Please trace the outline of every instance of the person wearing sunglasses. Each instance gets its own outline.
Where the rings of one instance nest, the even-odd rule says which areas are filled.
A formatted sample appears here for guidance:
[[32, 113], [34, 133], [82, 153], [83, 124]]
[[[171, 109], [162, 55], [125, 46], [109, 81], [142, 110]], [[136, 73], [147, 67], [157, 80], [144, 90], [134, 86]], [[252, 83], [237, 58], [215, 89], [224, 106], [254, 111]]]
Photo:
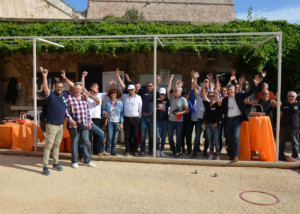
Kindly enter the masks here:
[[[246, 103], [251, 106], [251, 105], [255, 105], [259, 104], [264, 109], [260, 109], [260, 111], [265, 112], [266, 116], [269, 116], [270, 120], [270, 121], [273, 127], [273, 109], [277, 107], [277, 101], [269, 98], [270, 93], [267, 89], [263, 89], [261, 93], [262, 98], [253, 100], [251, 100], [248, 98], [246, 99]], [[274, 126], [273, 128], [273, 133], [274, 131]], [[259, 106], [258, 108], [260, 108]]]
[[299, 151], [299, 145], [300, 123], [300, 102], [296, 100], [297, 98], [297, 93], [294, 91], [290, 91], [287, 95], [287, 101], [283, 103], [281, 107], [280, 118], [280, 134], [279, 155], [279, 160], [285, 161], [285, 153], [284, 155], [286, 141], [290, 141], [292, 144], [292, 158], [296, 159], [296, 160], [300, 161], [300, 159], [298, 155]]
[[115, 156], [116, 154], [115, 149], [117, 142], [119, 131], [123, 130], [124, 113], [123, 106], [123, 102], [118, 98], [120, 98], [122, 93], [119, 89], [115, 88], [111, 88], [107, 91], [107, 95], [110, 99], [106, 102], [102, 113], [107, 119], [107, 136], [105, 149], [107, 153], [111, 152], [111, 155]]
[[[263, 82], [262, 85], [262, 90], [268, 90], [269, 92], [269, 99], [275, 100], [277, 99], [273, 92], [271, 91], [269, 91], [269, 84], [265, 82]], [[258, 99], [262, 99], [262, 91], [261, 91], [257, 93], [257, 97]]]
[[43, 154], [43, 175], [50, 175], [50, 172], [48, 168], [48, 164], [52, 147], [53, 147], [53, 169], [60, 171], [64, 170], [59, 163], [59, 150], [64, 131], [64, 123], [66, 104], [66, 100], [67, 94], [63, 92], [64, 90], [64, 84], [60, 81], [56, 82], [54, 88], [54, 93], [48, 87], [47, 77], [48, 75], [48, 69], [44, 73], [44, 68], [40, 66], [40, 70], [43, 77], [43, 86], [44, 92], [47, 98], [48, 103], [48, 107], [46, 121], [47, 119], [46, 130], [46, 141]]
[[[205, 109], [204, 117], [205, 125], [206, 130], [209, 143], [210, 150], [210, 154], [208, 158], [208, 160], [212, 160], [214, 157], [214, 146], [215, 144], [216, 153], [217, 155], [216, 160], [221, 160], [220, 155], [221, 154], [219, 138], [221, 130], [221, 122], [217, 122], [217, 116], [220, 110], [220, 107], [222, 102], [218, 95], [218, 90], [213, 90], [215, 91], [209, 91], [208, 96], [204, 92], [203, 97]], [[206, 100], [207, 96], [208, 98], [210, 100], [208, 101]]]

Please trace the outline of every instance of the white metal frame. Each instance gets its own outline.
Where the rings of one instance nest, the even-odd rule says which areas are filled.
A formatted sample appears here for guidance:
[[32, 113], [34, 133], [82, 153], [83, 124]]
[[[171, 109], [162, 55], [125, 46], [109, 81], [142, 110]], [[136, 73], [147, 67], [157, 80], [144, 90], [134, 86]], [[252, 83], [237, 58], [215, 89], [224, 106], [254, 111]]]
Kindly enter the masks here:
[[[136, 43], [136, 41], [127, 41], [131, 39], [138, 39], [139, 43], [153, 43], [154, 46], [153, 51], [154, 55], [153, 78], [153, 85], [156, 86], [157, 62], [157, 43], [163, 47], [169, 43], [181, 43], [183, 47], [191, 44], [192, 42], [194, 47], [213, 46], [240, 46], [247, 45], [255, 48], [277, 37], [278, 45], [278, 79], [277, 92], [278, 94], [276, 134], [276, 162], [278, 161], [279, 147], [280, 116], [281, 77], [282, 49], [282, 32], [253, 32], [251, 33], [226, 33], [204, 34], [174, 34], [152, 35], [122, 35], [100, 36], [29, 36], [25, 37], [21, 36], [11, 37], [0, 37], [1, 42], [8, 43], [16, 43], [18, 46], [17, 39], [22, 39], [28, 42], [33, 42], [33, 74], [34, 104], [34, 126], [35, 152], [37, 149], [37, 108], [36, 85], [36, 41], [38, 40], [55, 46], [64, 47], [60, 40], [80, 40], [84, 41], [89, 40], [102, 41], [102, 43], [93, 43], [98, 44], [120, 44], [118, 45]], [[156, 157], [156, 93], [157, 89], [154, 86], [153, 119], [154, 120], [153, 127], [153, 157]], [[175, 39], [182, 39], [182, 41], [171, 41]], [[55, 41], [48, 41], [53, 40]]]

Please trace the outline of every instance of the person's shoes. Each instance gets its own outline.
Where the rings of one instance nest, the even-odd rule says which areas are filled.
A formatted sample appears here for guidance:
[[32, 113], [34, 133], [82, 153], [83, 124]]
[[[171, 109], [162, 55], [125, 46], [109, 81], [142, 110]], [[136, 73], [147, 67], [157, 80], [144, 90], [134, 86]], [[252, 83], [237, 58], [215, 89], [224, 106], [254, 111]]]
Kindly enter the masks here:
[[153, 156], [151, 155], [153, 155], [153, 151], [151, 149], [149, 152], [149, 155]]
[[300, 161], [300, 158], [298, 157], [293, 159], [296, 159], [294, 160]]
[[118, 155], [114, 152], [111, 152], [112, 157], [113, 156], [117, 156]]
[[190, 156], [193, 160], [194, 159], [198, 156], [197, 155], [196, 153], [192, 153], [192, 155]]
[[208, 157], [208, 155], [207, 151], [204, 150], [203, 152], [203, 156], [206, 157]]
[[208, 158], [208, 160], [213, 160], [214, 155], [212, 154], [210, 154]]
[[221, 160], [220, 155], [217, 155], [216, 160]]
[[72, 167], [76, 169], [78, 168], [78, 163], [72, 163]]
[[181, 157], [180, 156], [180, 153], [176, 153], [175, 156], [177, 158]]
[[63, 171], [63, 169], [58, 162], [57, 164], [53, 164], [53, 169], [55, 169], [59, 171]]
[[172, 152], [168, 155], [170, 156], [174, 156], [174, 152]]
[[142, 157], [144, 157], [145, 153], [144, 152], [140, 152], [139, 156]]
[[198, 152], [202, 152], [202, 151], [199, 147]]
[[163, 157], [165, 157], [166, 156], [164, 152], [165, 151], [161, 151], [160, 155]]
[[129, 156], [129, 152], [125, 152], [124, 155], [125, 156]]
[[90, 162], [86, 164], [84, 165], [86, 166], [93, 167], [97, 167], [96, 166], [94, 163]]
[[51, 174], [50, 173], [48, 169], [49, 168], [45, 166], [44, 168], [43, 166], [43, 174], [47, 176]]
[[234, 157], [233, 160], [233, 162], [238, 162], [238, 158], [236, 157]]
[[156, 156], [159, 157], [160, 157], [160, 151], [156, 151]]
[[105, 151], [102, 152], [97, 154], [99, 155], [97, 156], [108, 156], [110, 154]]

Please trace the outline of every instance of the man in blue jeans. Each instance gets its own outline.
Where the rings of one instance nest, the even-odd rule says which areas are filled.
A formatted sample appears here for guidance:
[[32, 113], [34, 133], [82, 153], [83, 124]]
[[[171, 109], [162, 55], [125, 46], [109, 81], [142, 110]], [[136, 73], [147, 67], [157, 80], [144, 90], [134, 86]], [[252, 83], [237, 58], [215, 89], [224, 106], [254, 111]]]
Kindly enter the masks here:
[[73, 94], [70, 94], [67, 98], [66, 117], [68, 121], [69, 125], [68, 129], [70, 134], [71, 140], [72, 167], [76, 169], [78, 168], [77, 153], [78, 155], [78, 145], [80, 138], [83, 145], [83, 152], [84, 164], [91, 167], [96, 167], [96, 165], [91, 162], [91, 144], [89, 140], [89, 129], [91, 129], [91, 119], [90, 114], [88, 108], [88, 104], [87, 100], [83, 98], [84, 94], [82, 94], [82, 83], [78, 82], [74, 84], [73, 90]]
[[[174, 88], [172, 96], [171, 97], [170, 92], [172, 81], [175, 75], [171, 75], [168, 86], [167, 92], [167, 96], [170, 101], [170, 110], [169, 114], [168, 131], [168, 135], [171, 151], [170, 156], [174, 155], [176, 157], [180, 157], [180, 153], [182, 141], [183, 127], [183, 115], [189, 112], [189, 109], [187, 100], [181, 95], [183, 82], [177, 80], [177, 84]], [[176, 130], [176, 149], [175, 146], [173, 137], [175, 128]]]
[[224, 113], [224, 119], [226, 122], [226, 128], [229, 151], [230, 160], [235, 162], [238, 161], [239, 149], [239, 136], [241, 124], [242, 121], [249, 121], [246, 108], [245, 99], [251, 95], [256, 89], [258, 85], [266, 75], [265, 71], [262, 75], [263, 78], [260, 78], [257, 74], [253, 80], [254, 85], [251, 89], [244, 93], [240, 92], [236, 93], [235, 86], [231, 84], [227, 86], [228, 97], [225, 97], [222, 101], [221, 109], [217, 117], [217, 124], [222, 120], [222, 116]]

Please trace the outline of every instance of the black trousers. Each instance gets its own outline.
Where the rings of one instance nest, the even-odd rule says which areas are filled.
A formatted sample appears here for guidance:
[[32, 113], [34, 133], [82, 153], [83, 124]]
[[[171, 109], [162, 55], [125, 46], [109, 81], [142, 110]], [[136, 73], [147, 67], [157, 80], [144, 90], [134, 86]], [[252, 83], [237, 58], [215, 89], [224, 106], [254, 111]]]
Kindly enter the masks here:
[[195, 126], [196, 128], [197, 121], [183, 121], [183, 128], [182, 143], [181, 148], [182, 146], [182, 152], [185, 153], [185, 143], [187, 146], [187, 150], [188, 154], [191, 154], [192, 150], [192, 133]]
[[291, 141], [292, 145], [292, 157], [294, 158], [298, 158], [299, 148], [299, 128], [289, 127], [280, 127], [280, 135], [279, 154], [279, 159], [285, 160], [285, 156], [284, 154], [286, 141]]
[[125, 146], [126, 152], [137, 152], [138, 144], [138, 131], [140, 122], [140, 118], [136, 117], [124, 117], [124, 124], [125, 142]]

